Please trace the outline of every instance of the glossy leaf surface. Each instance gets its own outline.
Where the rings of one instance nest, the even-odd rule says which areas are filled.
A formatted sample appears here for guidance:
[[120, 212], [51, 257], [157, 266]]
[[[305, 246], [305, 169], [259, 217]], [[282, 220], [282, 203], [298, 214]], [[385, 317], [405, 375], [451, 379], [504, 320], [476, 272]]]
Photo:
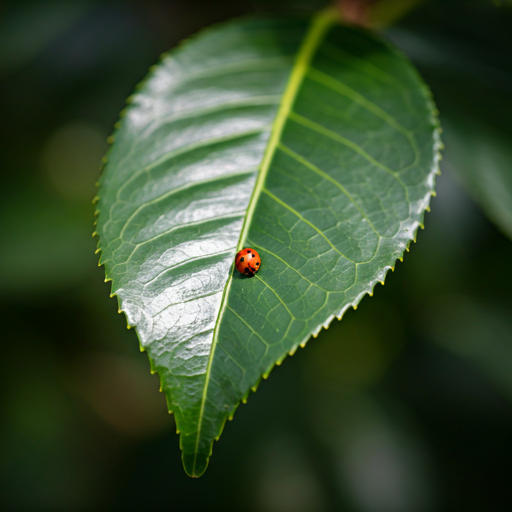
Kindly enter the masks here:
[[[413, 240], [433, 191], [439, 141], [433, 107], [418, 74], [401, 55], [369, 33], [338, 25], [333, 14], [323, 13], [313, 20], [280, 19], [246, 19], [205, 31], [163, 58], [135, 94], [118, 130], [100, 183], [98, 228], [101, 262], [131, 326], [136, 327], [142, 347], [147, 351], [180, 431], [185, 471], [199, 477], [206, 468], [214, 439], [219, 437], [225, 421], [274, 366], [372, 290]], [[241, 247], [255, 247], [262, 257], [262, 269], [252, 278], [245, 278], [233, 268], [234, 256]]]

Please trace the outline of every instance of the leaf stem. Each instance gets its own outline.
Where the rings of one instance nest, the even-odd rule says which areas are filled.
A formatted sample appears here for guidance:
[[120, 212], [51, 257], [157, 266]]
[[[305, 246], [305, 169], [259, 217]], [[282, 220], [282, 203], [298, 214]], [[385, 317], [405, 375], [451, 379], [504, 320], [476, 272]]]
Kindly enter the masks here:
[[[298, 52], [290, 77], [284, 92], [279, 109], [273, 124], [271, 134], [261, 165], [256, 182], [249, 204], [237, 247], [238, 252], [245, 243], [257, 203], [262, 191], [272, 160], [278, 146], [285, 125], [305, 76], [310, 66], [311, 61], [328, 31], [339, 21], [339, 13], [333, 9], [327, 9], [322, 11], [314, 18], [303, 42]], [[199, 477], [207, 467], [202, 467], [200, 472], [196, 472], [197, 458], [208, 388], [210, 382], [211, 368], [214, 355], [218, 340], [220, 324], [226, 307], [232, 280], [232, 270], [225, 286], [216, 323], [207, 367], [199, 417], [193, 467], [191, 476]]]
[[251, 198], [238, 243], [237, 250], [242, 249], [245, 242], [257, 202], [262, 190], [274, 155], [280, 140], [286, 122], [293, 106], [297, 93], [310, 66], [311, 61], [328, 30], [339, 21], [339, 15], [336, 10], [328, 9], [319, 13], [314, 19], [307, 35], [299, 51], [276, 117], [272, 129], [271, 136], [264, 155], [256, 183]]

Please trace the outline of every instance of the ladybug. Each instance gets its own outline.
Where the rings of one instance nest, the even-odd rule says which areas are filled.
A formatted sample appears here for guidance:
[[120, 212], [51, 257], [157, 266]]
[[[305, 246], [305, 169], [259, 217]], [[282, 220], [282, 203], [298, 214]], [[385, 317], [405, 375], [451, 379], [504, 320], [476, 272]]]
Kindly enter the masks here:
[[240, 251], [236, 254], [235, 261], [235, 265], [237, 270], [244, 275], [249, 277], [253, 277], [259, 269], [261, 265], [261, 259], [257, 251], [251, 248], [245, 248]]

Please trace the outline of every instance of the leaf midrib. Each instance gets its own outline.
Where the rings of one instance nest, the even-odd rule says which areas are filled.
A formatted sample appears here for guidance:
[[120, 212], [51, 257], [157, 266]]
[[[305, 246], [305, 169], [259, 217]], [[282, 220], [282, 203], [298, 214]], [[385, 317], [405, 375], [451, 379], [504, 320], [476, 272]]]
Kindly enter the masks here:
[[[273, 124], [271, 134], [262, 162], [246, 214], [236, 250], [238, 251], [242, 249], [247, 237], [257, 203], [262, 191], [274, 155], [278, 147], [284, 127], [303, 81], [310, 67], [311, 62], [328, 30], [338, 22], [339, 18], [338, 13], [330, 8], [319, 13], [313, 20], [302, 44], [299, 49], [293, 69], [283, 95], [279, 109]], [[221, 322], [226, 307], [233, 276], [233, 266], [231, 266], [229, 276], [224, 288], [217, 320], [215, 325], [211, 349], [207, 366], [200, 411], [192, 472], [192, 476], [196, 476], [196, 466], [198, 450], [211, 371], [211, 366], [218, 340], [218, 335]]]

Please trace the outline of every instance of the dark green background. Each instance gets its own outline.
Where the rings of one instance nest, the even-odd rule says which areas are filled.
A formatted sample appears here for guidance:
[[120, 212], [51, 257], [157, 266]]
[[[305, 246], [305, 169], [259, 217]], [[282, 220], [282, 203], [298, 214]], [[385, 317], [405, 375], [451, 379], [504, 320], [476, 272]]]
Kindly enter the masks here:
[[[373, 296], [277, 368], [227, 426], [206, 474], [196, 481], [184, 474], [174, 425], [145, 355], [139, 352], [135, 333], [127, 330], [94, 254], [91, 201], [106, 140], [128, 95], [161, 53], [203, 26], [277, 2], [218, 1], [33, 2], [5, 1], [0, 10], [1, 213], [0, 292], [2, 347], [0, 449], [0, 509], [7, 510], [138, 510], [148, 507], [162, 510], [361, 511], [365, 512], [507, 510], [512, 497], [512, 322], [510, 313], [512, 242], [488, 221], [458, 183], [465, 170], [461, 145], [450, 147], [449, 139], [472, 118], [484, 137], [497, 131], [511, 141], [510, 9], [484, 2], [431, 2], [401, 22], [389, 35], [414, 59], [433, 90], [447, 128], [445, 156], [437, 194], [416, 244]], [[449, 62], [461, 62], [456, 74]]]

